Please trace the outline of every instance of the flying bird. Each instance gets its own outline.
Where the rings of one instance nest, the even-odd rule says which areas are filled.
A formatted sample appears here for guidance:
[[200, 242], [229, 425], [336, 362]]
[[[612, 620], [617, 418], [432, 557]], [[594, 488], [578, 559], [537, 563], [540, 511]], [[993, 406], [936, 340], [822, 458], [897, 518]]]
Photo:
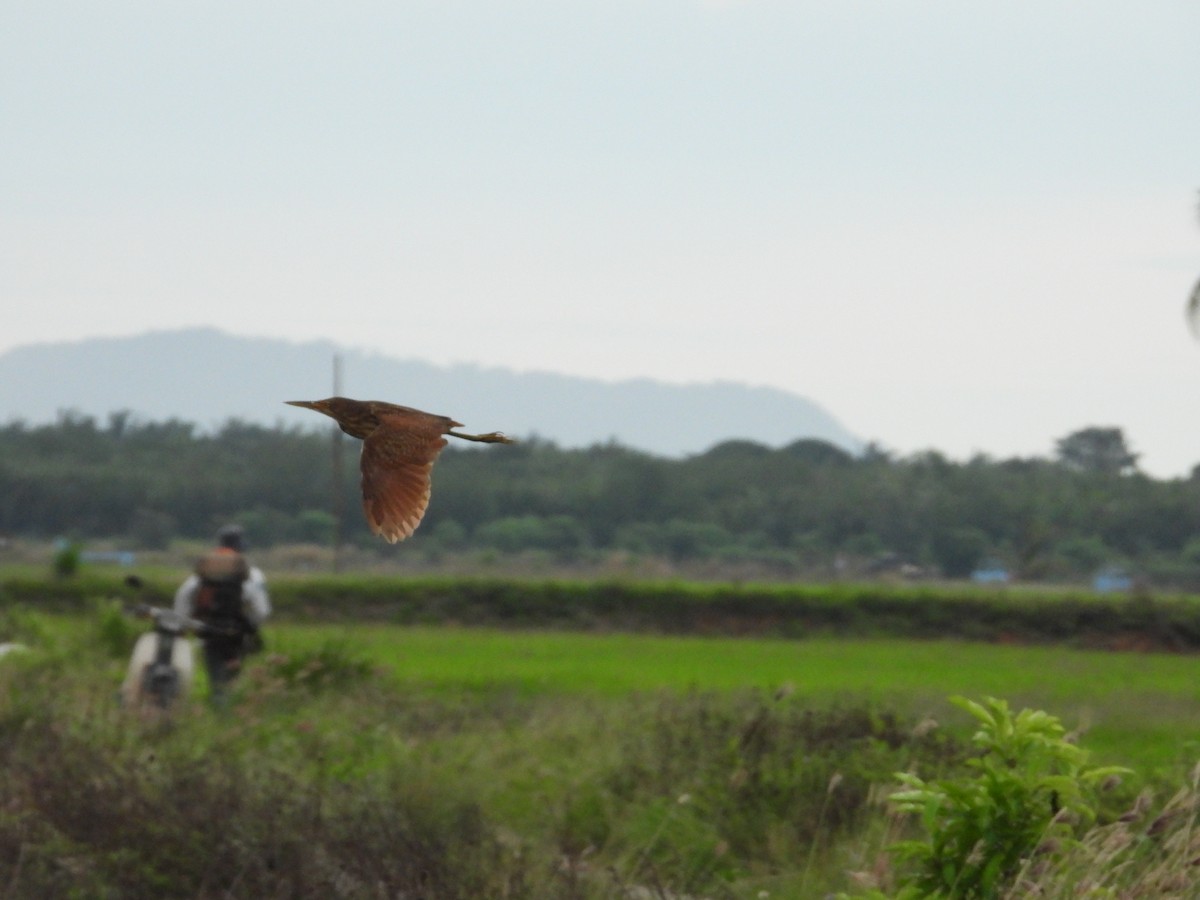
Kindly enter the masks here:
[[393, 544], [410, 536], [420, 523], [431, 497], [431, 471], [438, 454], [448, 443], [444, 435], [477, 442], [512, 444], [513, 440], [498, 432], [475, 435], [452, 431], [463, 424], [446, 417], [382, 401], [362, 401], [339, 397], [313, 401], [285, 401], [289, 404], [321, 412], [335, 420], [342, 431], [363, 441], [360, 462], [364, 513], [371, 531]]

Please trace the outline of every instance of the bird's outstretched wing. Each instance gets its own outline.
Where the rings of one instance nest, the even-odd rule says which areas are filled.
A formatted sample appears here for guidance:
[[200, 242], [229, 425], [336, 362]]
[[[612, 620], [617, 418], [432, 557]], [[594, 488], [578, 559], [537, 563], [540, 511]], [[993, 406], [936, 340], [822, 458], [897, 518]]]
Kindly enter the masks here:
[[1200, 281], [1198, 281], [1191, 294], [1186, 310], [1188, 323], [1194, 336], [1200, 340]]
[[414, 428], [411, 417], [379, 415], [380, 425], [363, 443], [361, 462], [363, 503], [365, 515], [372, 532], [392, 543], [408, 538], [419, 525], [430, 500], [432, 467], [439, 453], [448, 443], [441, 433], [441, 423], [429, 423], [425, 428]]

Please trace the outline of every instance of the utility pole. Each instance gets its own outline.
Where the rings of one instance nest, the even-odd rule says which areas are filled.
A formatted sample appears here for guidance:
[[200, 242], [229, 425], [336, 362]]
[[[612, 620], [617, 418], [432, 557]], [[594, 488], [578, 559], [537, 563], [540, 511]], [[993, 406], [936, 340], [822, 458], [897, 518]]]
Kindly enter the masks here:
[[[332, 444], [332, 499], [333, 531], [333, 573], [340, 572], [343, 540], [344, 497], [343, 484], [343, 434], [340, 428], [335, 425], [333, 429]], [[340, 355], [335, 353], [333, 357], [333, 396], [341, 396], [342, 362]]]

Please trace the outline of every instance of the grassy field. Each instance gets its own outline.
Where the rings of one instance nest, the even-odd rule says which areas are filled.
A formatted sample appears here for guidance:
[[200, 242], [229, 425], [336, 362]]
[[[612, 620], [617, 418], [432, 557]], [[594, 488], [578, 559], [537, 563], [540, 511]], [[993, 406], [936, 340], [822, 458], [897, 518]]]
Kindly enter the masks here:
[[1004, 697], [1012, 704], [1046, 709], [1086, 733], [1086, 743], [1098, 756], [1143, 770], [1191, 764], [1200, 751], [1200, 661], [1190, 656], [1141, 653], [1117, 653], [1056, 648], [906, 640], [784, 640], [670, 637], [381, 626], [287, 626], [272, 629], [273, 645], [286, 652], [336, 641], [363, 652], [400, 682], [454, 691], [463, 689], [618, 697], [631, 692], [700, 690], [785, 689], [822, 706], [835, 702], [864, 703], [918, 717], [955, 718], [945, 700], [952, 695]]
[[[895, 771], [915, 769], [932, 776], [961, 767], [973, 724], [946, 700], [952, 695], [1005, 697], [1014, 707], [1041, 707], [1076, 729], [1096, 763], [1123, 763], [1137, 773], [1112, 801], [1125, 805], [1144, 784], [1156, 788], [1160, 803], [1190, 779], [1200, 748], [1200, 692], [1194, 656], [943, 641], [813, 638], [794, 640], [373, 624], [306, 624], [282, 618], [268, 626], [268, 651], [250, 661], [230, 715], [217, 717], [195, 700], [167, 726], [131, 719], [112, 698], [132, 639], [142, 628], [110, 604], [79, 614], [6, 613], [8, 634], [45, 650], [0, 671], [0, 794], [12, 800], [0, 814], [0, 879], [11, 895], [349, 897], [390, 895], [588, 900], [604, 897], [818, 898], [853, 886], [848, 872], [879, 867], [882, 847], [902, 834], [885, 810]], [[220, 866], [191, 859], [197, 845]]]
[[[1098, 651], [1056, 646], [894, 639], [813, 638], [809, 639], [725, 638], [447, 627], [410, 627], [382, 624], [304, 624], [276, 622], [267, 628], [272, 651], [288, 654], [334, 645], [367, 659], [396, 684], [451, 695], [460, 691], [533, 697], [541, 695], [616, 699], [637, 692], [783, 690], [815, 705], [856, 704], [891, 710], [918, 719], [932, 717], [949, 725], [966, 720], [946, 701], [951, 695], [1003, 697], [1014, 705], [1045, 709], [1080, 731], [1095, 756], [1143, 771], [1186, 771], [1200, 756], [1200, 658], [1181, 654]], [[76, 616], [46, 617], [68, 629], [80, 621]]]

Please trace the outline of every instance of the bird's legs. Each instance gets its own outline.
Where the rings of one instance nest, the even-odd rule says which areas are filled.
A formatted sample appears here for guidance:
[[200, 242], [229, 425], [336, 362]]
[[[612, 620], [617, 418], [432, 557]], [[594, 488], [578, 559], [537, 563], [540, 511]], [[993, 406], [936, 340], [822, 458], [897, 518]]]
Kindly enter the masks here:
[[513, 444], [515, 441], [501, 433], [497, 432], [475, 435], [451, 431], [447, 431], [446, 434], [458, 438], [470, 441], [486, 443], [492, 443]]

